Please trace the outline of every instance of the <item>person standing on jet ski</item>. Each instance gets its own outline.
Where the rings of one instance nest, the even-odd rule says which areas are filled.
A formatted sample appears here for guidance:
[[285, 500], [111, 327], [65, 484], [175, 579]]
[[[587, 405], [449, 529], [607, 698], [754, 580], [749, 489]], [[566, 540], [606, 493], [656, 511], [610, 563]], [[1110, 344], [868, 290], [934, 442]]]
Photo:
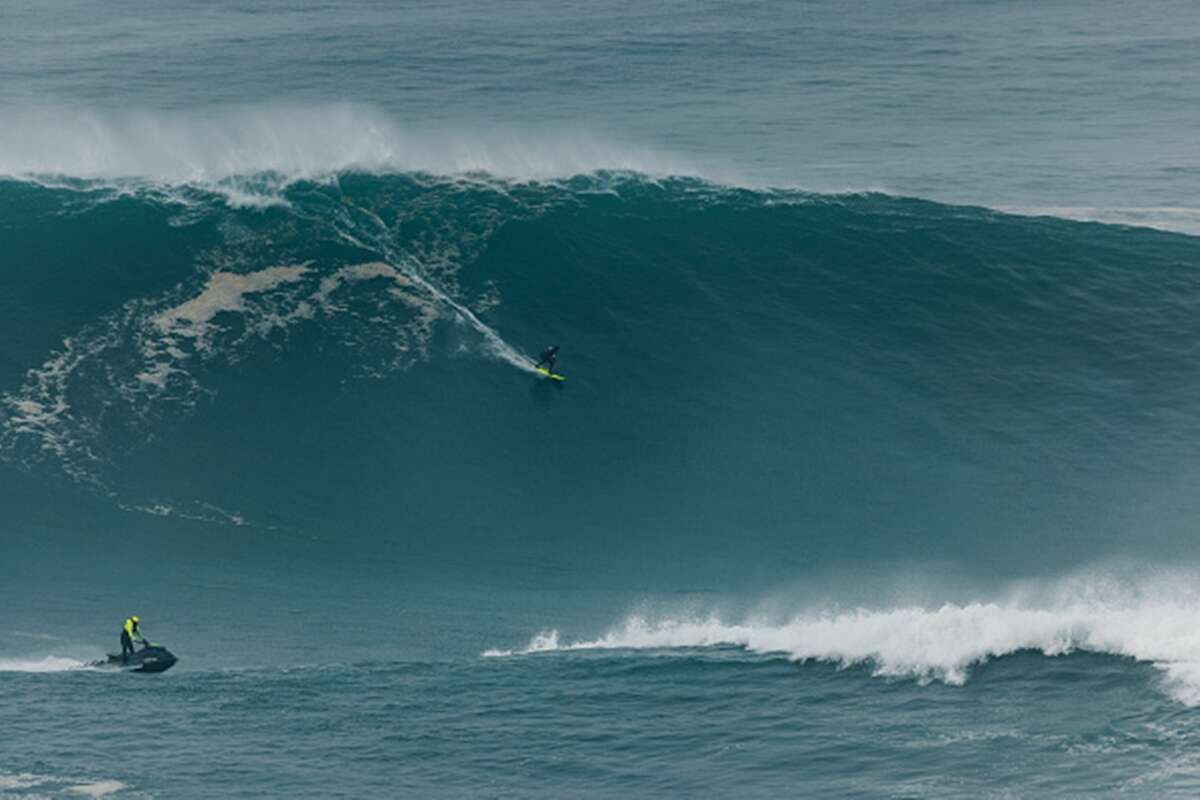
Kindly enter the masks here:
[[558, 345], [552, 345], [543, 350], [539, 356], [539, 360], [534, 367], [545, 367], [549, 373], [555, 373], [556, 355], [559, 349]]
[[143, 647], [147, 646], [147, 642], [140, 629], [140, 620], [137, 615], [133, 615], [125, 621], [120, 637], [122, 652], [122, 661], [127, 660], [128, 656], [135, 652], [134, 643], [140, 643]]

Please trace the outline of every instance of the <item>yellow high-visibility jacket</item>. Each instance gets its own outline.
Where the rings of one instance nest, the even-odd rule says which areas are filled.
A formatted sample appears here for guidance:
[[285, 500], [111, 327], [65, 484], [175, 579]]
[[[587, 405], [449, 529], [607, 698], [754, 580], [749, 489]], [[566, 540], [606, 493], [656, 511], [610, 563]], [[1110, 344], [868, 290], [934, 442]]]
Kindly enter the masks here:
[[132, 642], [136, 643], [145, 641], [144, 637], [141, 632], [140, 626], [132, 620], [131, 617], [124, 622], [124, 630], [129, 636]]

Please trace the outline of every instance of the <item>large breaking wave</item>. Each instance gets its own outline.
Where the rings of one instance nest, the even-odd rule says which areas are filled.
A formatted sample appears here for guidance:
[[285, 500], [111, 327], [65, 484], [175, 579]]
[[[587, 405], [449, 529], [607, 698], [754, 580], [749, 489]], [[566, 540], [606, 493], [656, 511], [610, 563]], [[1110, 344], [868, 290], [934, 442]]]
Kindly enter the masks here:
[[[653, 420], [665, 403], [673, 417], [647, 432], [667, 456], [683, 445], [746, 477], [746, 491], [722, 488], [713, 494], [777, 508], [771, 527], [855, 527], [842, 506], [812, 517], [816, 494], [843, 492], [885, 469], [893, 478], [868, 491], [882, 519], [908, 512], [914, 525], [939, 528], [922, 496], [953, 485], [990, 488], [1020, 500], [1015, 526], [1043, 528], [1058, 511], [1042, 512], [1039, 482], [1085, 506], [1120, 482], [1134, 508], [1180, 494], [1156, 473], [1195, 474], [1183, 434], [1200, 430], [1194, 239], [1158, 233], [1027, 218], [877, 195], [820, 196], [800, 192], [742, 190], [693, 179], [604, 172], [548, 182], [473, 176], [331, 174], [323, 181], [291, 179], [279, 189], [281, 204], [261, 210], [233, 207], [212, 187], [83, 184], [69, 188], [0, 182], [0, 201], [13, 211], [5, 250], [31, 256], [9, 267], [15, 319], [43, 333], [16, 357], [24, 372], [4, 376], [0, 450], [9, 462], [44, 475], [57, 473], [156, 514], [177, 505], [118, 485], [160, 432], [202, 404], [219, 404], [223, 384], [255, 385], [256, 371], [328, 361], [315, 383], [399, 376], [416, 365], [473, 356], [528, 372], [529, 354], [553, 338], [571, 341], [570, 352], [613, 396], [585, 395], [618, 426]], [[56, 314], [56, 296], [98, 273], [115, 276], [88, 295], [91, 318]], [[244, 521], [242, 498], [197, 501], [192, 516]], [[610, 433], [584, 433], [573, 445], [584, 467], [613, 441]], [[499, 390], [481, 374], [468, 393], [489, 404]], [[647, 468], [657, 475], [686, 475], [693, 467], [674, 462]], [[745, 364], [768, 366], [768, 381], [745, 384]], [[48, 240], [58, 241], [53, 271], [38, 266]], [[694, 477], [709, 484], [721, 473], [704, 466]]]
[[[401, 119], [363, 103], [329, 103], [313, 105], [223, 105], [189, 110], [102, 109], [82, 105], [15, 103], [6, 108], [5, 124], [0, 130], [0, 177], [71, 186], [154, 187], [168, 192], [187, 185], [217, 192], [232, 206], [262, 208], [286, 202], [284, 189], [299, 181], [328, 181], [343, 173], [469, 175], [521, 181], [562, 179], [602, 171], [630, 172], [657, 177], [689, 175], [728, 185], [761, 188], [780, 184], [740, 169], [735, 158], [696, 161], [651, 146], [594, 134], [584, 128], [559, 127], [549, 130], [520, 124], [440, 128], [419, 119]], [[1115, 197], [1111, 205], [1015, 204], [1010, 196], [1000, 207], [1013, 213], [1145, 226], [1200, 235], [1200, 208], [1178, 204], [1132, 206]], [[845, 192], [880, 191], [883, 183], [837, 184]], [[986, 204], [995, 200], [982, 195], [974, 201]]]
[[0, 176], [54, 183], [55, 179], [135, 183], [162, 186], [193, 185], [219, 190], [234, 204], [263, 205], [281, 201], [279, 190], [296, 181], [329, 179], [343, 172], [401, 173], [418, 172], [434, 175], [484, 174], [503, 179], [546, 180], [612, 169], [658, 175], [693, 173], [687, 162], [649, 148], [603, 140], [581, 131], [548, 132], [510, 127], [481, 132], [430, 130], [419, 125], [406, 125], [369, 106], [344, 104], [314, 106], [225, 107], [187, 111], [140, 111], [102, 110], [71, 106], [29, 106], [12, 108], [0, 133]]
[[[515, 158], [507, 164], [432, 147], [433, 156], [394, 149], [398, 131], [332, 110], [347, 139], [310, 137], [311, 118], [235, 116], [192, 141], [193, 119], [119, 117], [94, 120], [95, 151], [62, 142], [63, 161], [49, 159], [37, 125], [19, 120], [26, 149], [2, 147], [0, 210], [9, 349], [0, 363], [0, 459], [39, 480], [98, 495], [122, 509], [262, 531], [275, 525], [396, 547], [415, 570], [434, 562], [490, 576], [534, 564], [573, 575], [656, 571], [745, 586], [835, 564], [940, 559], [1013, 574], [1077, 564], [1111, 553], [1148, 559], [1192, 559], [1199, 467], [1192, 444], [1200, 434], [1200, 245], [1190, 237], [869, 194], [830, 196], [646, 174], [673, 168], [596, 151], [583, 160]], [[1188, 625], [1200, 607], [1188, 592], [1136, 592], [1108, 584], [1104, 590], [1049, 599], [970, 597], [940, 604], [813, 607], [782, 619], [701, 614], [633, 616], [602, 636], [572, 638], [552, 630], [511, 651], [728, 647], [843, 664], [869, 664], [882, 675], [961, 683], [973, 665], [1017, 650], [1110, 652], [1159, 665], [1172, 694], [1188, 704], [1200, 700], [1200, 653]], [[560, 342], [567, 385], [551, 390], [529, 373], [530, 352]], [[259, 150], [228, 159], [234, 138]], [[73, 117], [64, 137], [88, 127]]]

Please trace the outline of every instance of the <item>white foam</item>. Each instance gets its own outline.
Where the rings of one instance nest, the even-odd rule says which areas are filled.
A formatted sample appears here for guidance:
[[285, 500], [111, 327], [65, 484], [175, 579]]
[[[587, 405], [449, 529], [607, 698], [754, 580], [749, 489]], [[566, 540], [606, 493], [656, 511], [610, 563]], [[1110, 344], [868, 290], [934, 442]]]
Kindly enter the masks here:
[[140, 347], [144, 360], [143, 366], [135, 377], [138, 384], [163, 391], [173, 375], [187, 375], [183, 365], [194, 352], [206, 353], [211, 346], [210, 337], [216, 317], [224, 312], [256, 316], [252, 326], [262, 336], [274, 328], [286, 326], [296, 316], [306, 316], [305, 312], [293, 311], [282, 315], [262, 309], [252, 309], [250, 304], [252, 296], [267, 294], [285, 285], [298, 282], [311, 270], [305, 265], [270, 267], [251, 273], [216, 272], [210, 275], [201, 291], [183, 302], [154, 314], [143, 328]]
[[68, 399], [68, 388], [75, 371], [109, 348], [113, 342], [110, 330], [99, 334], [64, 338], [60, 350], [54, 353], [38, 368], [27, 372], [27, 382], [19, 391], [0, 396], [0, 403], [8, 412], [0, 423], [0, 452], [10, 452], [20, 440], [34, 441], [38, 450], [55, 456], [69, 476], [82, 483], [95, 483], [91, 468], [99, 459], [84, 440], [91, 433], [88, 420], [76, 419]]
[[[63, 792], [95, 798], [106, 797], [128, 788], [126, 784], [120, 781], [109, 779], [96, 780], [42, 775], [24, 772], [13, 774], [0, 774], [0, 791], [21, 791], [34, 790], [59, 794]], [[21, 797], [39, 797], [43, 794], [27, 795]]]
[[423, 172], [445, 175], [485, 172], [503, 178], [542, 179], [589, 173], [599, 170], [625, 170], [653, 174], [690, 174], [686, 165], [649, 149], [603, 140], [583, 132], [571, 131], [549, 134], [542, 130], [489, 129], [485, 137], [462, 130], [414, 131], [373, 107], [350, 104], [328, 104], [303, 107], [228, 107], [186, 111], [117, 111], [59, 106], [29, 105], [7, 108], [0, 132], [0, 175], [19, 178], [64, 176], [88, 180], [139, 179], [155, 183], [215, 186], [239, 177], [274, 174], [276, 187], [262, 185], [262, 179], [232, 188], [230, 196], [249, 206], [271, 201], [275, 189], [297, 179], [318, 179], [349, 170], [380, 172]]
[[38, 659], [0, 659], [0, 672], [47, 673], [63, 672], [87, 669], [88, 665], [84, 662], [75, 659], [52, 656], [48, 656]]
[[331, 298], [337, 290], [347, 283], [365, 281], [380, 278], [390, 281], [397, 285], [393, 290], [394, 296], [409, 296], [398, 289], [412, 287], [414, 282], [390, 264], [379, 262], [371, 262], [343, 267], [321, 279], [316, 291], [310, 299], [326, 313], [331, 313], [342, 310], [342, 306], [336, 305]]
[[179, 305], [159, 313], [152, 318], [152, 323], [165, 334], [202, 338], [209, 328], [210, 323], [216, 315], [222, 312], [245, 312], [247, 295], [265, 292], [276, 288], [283, 284], [298, 281], [309, 269], [305, 266], [277, 266], [246, 274], [218, 272], [211, 275], [201, 293]]
[[91, 782], [82, 783], [67, 787], [69, 792], [89, 797], [100, 798], [117, 792], [127, 787], [124, 783], [114, 780], [103, 780]]
[[415, 276], [411, 276], [385, 262], [367, 262], [343, 267], [324, 277], [303, 306], [304, 312], [311, 315], [314, 308], [327, 315], [343, 312], [346, 308], [335, 299], [338, 290], [348, 284], [381, 279], [391, 284], [386, 290], [387, 294], [409, 308], [414, 315], [407, 324], [395, 329], [393, 345], [398, 352], [405, 353], [414, 350], [424, 353], [425, 347], [433, 333], [433, 326], [441, 316], [433, 289], [427, 282]]
[[[103, 454], [101, 418], [119, 397], [128, 403], [127, 424], [137, 424], [173, 381], [178, 389], [170, 398], [186, 407], [201, 388], [187, 370], [189, 360], [212, 356], [211, 345], [222, 314], [242, 315], [247, 333], [260, 335], [291, 322], [274, 307], [288, 302], [271, 295], [300, 280], [309, 272], [308, 266], [276, 266], [245, 274], [221, 271], [209, 275], [200, 291], [175, 304], [136, 298], [126, 303], [120, 310], [68, 338], [40, 367], [30, 370], [22, 387], [0, 397], [0, 455], [30, 466], [49, 456], [73, 479], [109, 494], [101, 473], [107, 462]], [[234, 359], [237, 353], [224, 353]]]
[[[437, 303], [452, 310], [459, 320], [472, 328], [483, 337], [485, 349], [489, 355], [524, 371], [534, 372], [531, 359], [507, 342], [492, 328], [479, 319], [478, 315], [421, 274], [419, 269], [414, 268], [403, 273], [409, 283], [418, 287]], [[411, 258], [403, 258], [388, 245], [386, 238], [377, 234], [389, 231], [387, 224], [376, 214], [366, 209], [358, 208], [359, 213], [373, 221], [377, 231], [373, 239], [376, 249], [389, 254], [397, 262], [411, 262]], [[359, 247], [368, 248], [367, 244], [354, 231], [339, 229], [338, 233], [345, 240]]]
[[39, 785], [45, 781], [42, 777], [29, 773], [18, 773], [16, 774], [0, 774], [0, 790], [19, 790], [31, 788]]
[[515, 655], [527, 655], [536, 653], [549, 652], [565, 649], [585, 649], [579, 645], [565, 647], [560, 644], [558, 630], [547, 630], [535, 635], [528, 645], [524, 648], [519, 650], [503, 649], [488, 649], [481, 654], [485, 657], [507, 657]]
[[[511, 346], [461, 302], [421, 274], [420, 266], [402, 254], [392, 254], [401, 266], [379, 261], [347, 265], [322, 274], [311, 264], [273, 266], [247, 273], [220, 270], [207, 275], [200, 287], [185, 295], [183, 286], [158, 299], [134, 298], [113, 314], [69, 338], [40, 367], [30, 370], [23, 386], [0, 397], [0, 455], [28, 467], [52, 459], [70, 478], [113, 496], [106, 479], [105, 424], [140, 425], [169, 406], [187, 410], [205, 390], [196, 368], [210, 359], [239, 360], [249, 339], [268, 340], [271, 334], [323, 314], [323, 323], [349, 327], [343, 340], [347, 345], [389, 353], [391, 357], [358, 365], [358, 374], [383, 375], [425, 359], [436, 322], [445, 316], [468, 324], [480, 334], [484, 353], [527, 371], [532, 361]], [[203, 507], [196, 510], [157, 501], [120, 501], [123, 508], [161, 516], [169, 515], [241, 525], [248, 524], [241, 515]], [[354, 294], [354, 301], [374, 303], [374, 314], [359, 315], [339, 292], [347, 286], [381, 280], [384, 285]], [[116, 400], [125, 402], [126, 415], [112, 413]]]
[[[232, 208], [262, 208], [288, 205], [281, 191], [298, 181], [327, 181], [344, 172], [423, 173], [444, 176], [487, 174], [504, 180], [545, 181], [604, 171], [637, 173], [646, 177], [701, 176], [720, 183], [755, 189], [777, 188], [838, 194], [877, 192], [892, 195], [909, 194], [903, 187], [872, 182], [799, 184], [752, 177], [728, 165], [695, 162], [646, 146], [622, 142], [583, 131], [492, 127], [483, 132], [463, 130], [418, 130], [370, 105], [344, 103], [303, 106], [227, 106], [183, 111], [117, 110], [29, 103], [7, 107], [0, 131], [0, 177], [28, 180], [59, 188], [109, 187], [119, 192], [155, 187], [186, 206], [188, 200], [170, 188], [193, 185], [220, 194]], [[929, 199], [990, 206], [1006, 213], [1142, 226], [1200, 236], [1200, 208], [1181, 206], [1099, 206], [1037, 203], [995, 205], [986, 198], [942, 197], [935, 191]]]
[[[195, 521], [209, 522], [236, 527], [244, 527], [251, 524], [241, 513], [228, 511], [208, 502], [194, 501], [182, 508], [163, 502], [140, 504], [118, 503], [118, 507], [126, 511], [141, 513], [161, 517], [173, 517]], [[263, 525], [264, 529], [273, 529], [271, 525]]]
[[1034, 650], [1053, 657], [1080, 650], [1129, 657], [1156, 665], [1163, 673], [1163, 686], [1178, 702], [1200, 706], [1200, 632], [1195, 622], [1200, 615], [1200, 599], [1192, 585], [1169, 579], [1158, 586], [1129, 588], [1107, 581], [1070, 580], [1031, 596], [1025, 589], [1004, 600], [944, 604], [936, 607], [912, 606], [873, 608], [804, 610], [780, 621], [750, 617], [732, 622], [715, 615], [648, 618], [635, 614], [598, 638], [566, 642], [555, 629], [538, 633], [523, 650], [486, 650], [485, 656], [509, 656], [561, 651], [605, 649], [639, 650], [718, 647], [739, 647], [753, 653], [782, 655], [796, 661], [817, 660], [845, 666], [869, 664], [877, 676], [964, 684], [973, 665], [1022, 650]]

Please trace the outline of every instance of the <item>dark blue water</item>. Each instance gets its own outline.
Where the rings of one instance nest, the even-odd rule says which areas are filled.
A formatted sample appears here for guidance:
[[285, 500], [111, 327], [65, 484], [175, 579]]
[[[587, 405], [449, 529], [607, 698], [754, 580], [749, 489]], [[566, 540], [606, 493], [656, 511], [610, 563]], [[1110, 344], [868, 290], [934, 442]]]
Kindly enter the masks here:
[[[1200, 420], [1200, 242], [1195, 237], [1195, 37], [1185, 5], [1098, 6], [1085, 17], [1066, 5], [653, 6], [261, 5], [249, 10], [165, 5], [98, 18], [83, 4], [8, 6], [0, 20], [0, 601], [0, 796], [879, 796], [1194, 796], [1200, 673], [1195, 541]], [[140, 676], [91, 670], [130, 613], [181, 658], [166, 675]], [[531, 371], [531, 355], [557, 342], [562, 384]]]

